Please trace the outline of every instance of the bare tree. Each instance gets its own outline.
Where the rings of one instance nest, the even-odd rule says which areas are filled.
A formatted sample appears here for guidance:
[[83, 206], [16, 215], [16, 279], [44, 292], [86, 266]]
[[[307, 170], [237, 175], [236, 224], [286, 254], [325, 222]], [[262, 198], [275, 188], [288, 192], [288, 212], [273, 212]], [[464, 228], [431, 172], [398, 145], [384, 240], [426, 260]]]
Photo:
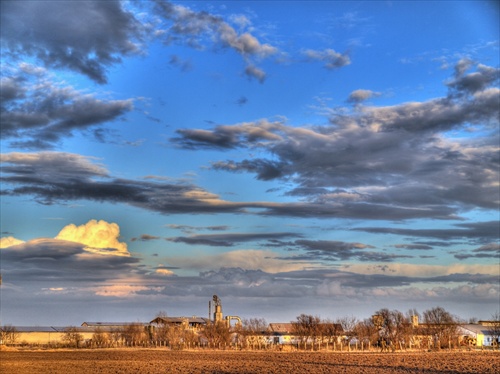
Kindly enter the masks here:
[[181, 349], [182, 347], [181, 343], [183, 342], [183, 334], [184, 330], [182, 325], [172, 325], [167, 327], [166, 334], [166, 338], [168, 343], [171, 348], [176, 349]]
[[443, 348], [451, 345], [451, 342], [456, 340], [458, 329], [458, 318], [452, 315], [442, 307], [434, 307], [434, 308], [424, 311], [423, 315], [424, 323], [424, 330], [429, 337], [433, 339], [434, 345], [437, 348]]
[[215, 347], [229, 344], [231, 340], [231, 333], [230, 328], [226, 322], [222, 321], [217, 321], [217, 322], [206, 324], [202, 330], [202, 336], [206, 338], [206, 339], [211, 345]]
[[365, 320], [358, 322], [355, 328], [358, 337], [360, 341], [364, 343], [365, 346], [371, 345], [375, 345], [377, 342], [379, 337], [378, 334], [378, 330], [374, 324], [373, 319], [365, 319]]
[[154, 327], [152, 339], [157, 342], [160, 342], [162, 345], [167, 343], [169, 339], [169, 336], [170, 324], [159, 321]]
[[122, 337], [125, 342], [129, 345], [134, 345], [144, 341], [149, 340], [145, 329], [143, 325], [139, 323], [134, 323], [127, 325], [123, 328], [122, 333]]
[[492, 318], [490, 322], [487, 327], [488, 331], [492, 338], [492, 345], [500, 348], [500, 312], [497, 311], [496, 313], [492, 315]]
[[334, 343], [338, 343], [340, 338], [343, 334], [344, 329], [343, 331], [342, 325], [337, 322], [332, 321], [328, 319], [324, 320], [323, 320], [321, 325], [322, 329], [322, 333], [327, 342], [331, 344]]
[[120, 328], [114, 328], [110, 330], [109, 337], [113, 346], [116, 346], [122, 341], [123, 337], [123, 330]]
[[314, 342], [317, 337], [321, 336], [321, 321], [319, 317], [305, 314], [302, 314], [296, 317], [296, 321], [291, 321], [292, 327], [292, 331], [295, 336], [299, 338], [301, 343], [305, 343], [309, 341]]
[[356, 338], [356, 327], [358, 323], [358, 319], [356, 317], [352, 316], [346, 316], [337, 319], [337, 323], [341, 325], [343, 330], [343, 336], [345, 336], [347, 345], [348, 343], [349, 345], [351, 341], [355, 336]]
[[68, 344], [68, 345], [73, 346], [77, 349], [80, 345], [80, 344], [84, 339], [83, 335], [79, 331], [77, 327], [71, 326], [72, 327], [68, 327], [64, 330], [64, 334], [62, 340]]
[[237, 335], [242, 337], [241, 342], [247, 345], [253, 345], [263, 343], [263, 337], [266, 333], [268, 329], [268, 324], [266, 320], [262, 318], [252, 318], [250, 319], [244, 319], [241, 325], [238, 324], [235, 329]]
[[17, 341], [19, 337], [19, 333], [15, 327], [11, 325], [6, 325], [0, 328], [1, 335], [0, 336], [0, 341], [4, 344], [8, 345], [9, 344], [15, 344]]
[[374, 326], [377, 328], [379, 337], [379, 344], [383, 350], [388, 349], [394, 350], [397, 348], [403, 348], [410, 340], [412, 334], [411, 323], [408, 317], [405, 317], [403, 313], [397, 310], [390, 310], [385, 308], [376, 312], [372, 319]]
[[183, 331], [182, 338], [183, 343], [188, 345], [190, 346], [194, 346], [195, 344], [199, 342], [199, 337], [197, 333], [193, 331], [188, 329]]
[[103, 331], [101, 327], [97, 327], [92, 336], [92, 343], [99, 347], [105, 347], [110, 341], [110, 337], [108, 333], [104, 331]]

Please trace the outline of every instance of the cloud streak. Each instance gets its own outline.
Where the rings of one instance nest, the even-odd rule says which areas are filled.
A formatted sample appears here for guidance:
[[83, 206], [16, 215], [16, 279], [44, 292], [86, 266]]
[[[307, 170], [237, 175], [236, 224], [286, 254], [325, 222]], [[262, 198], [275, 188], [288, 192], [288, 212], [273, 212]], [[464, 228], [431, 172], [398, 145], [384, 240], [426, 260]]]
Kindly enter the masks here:
[[70, 86], [54, 82], [47, 71], [28, 64], [23, 63], [9, 75], [2, 77], [2, 85], [1, 90], [2, 102], [0, 107], [2, 134], [3, 139], [11, 139], [11, 146], [30, 149], [44, 149], [53, 148], [62, 138], [69, 137], [76, 131], [82, 132], [97, 128], [107, 123], [118, 120], [133, 109], [133, 100], [107, 100], [99, 99], [96, 95], [80, 92]]
[[271, 233], [236, 233], [216, 234], [194, 235], [187, 237], [175, 237], [167, 238], [168, 241], [193, 245], [203, 245], [225, 247], [233, 246], [238, 243], [266, 240], [275, 240], [285, 238], [299, 237], [302, 235], [289, 232], [273, 232]]

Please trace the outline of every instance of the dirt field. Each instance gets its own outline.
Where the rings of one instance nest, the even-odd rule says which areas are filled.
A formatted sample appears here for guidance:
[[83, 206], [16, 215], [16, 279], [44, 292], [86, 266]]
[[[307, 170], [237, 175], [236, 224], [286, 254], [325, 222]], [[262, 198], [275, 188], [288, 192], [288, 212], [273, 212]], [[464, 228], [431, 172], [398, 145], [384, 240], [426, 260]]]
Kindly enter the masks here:
[[500, 352], [446, 352], [382, 353], [281, 352], [193, 351], [173, 351], [157, 349], [145, 349], [135, 350], [131, 349], [113, 350], [102, 350], [4, 351], [0, 352], [0, 372], [5, 373], [134, 373], [201, 373], [207, 374], [252, 373], [312, 373], [450, 373], [454, 374], [465, 373], [498, 373], [500, 366]]

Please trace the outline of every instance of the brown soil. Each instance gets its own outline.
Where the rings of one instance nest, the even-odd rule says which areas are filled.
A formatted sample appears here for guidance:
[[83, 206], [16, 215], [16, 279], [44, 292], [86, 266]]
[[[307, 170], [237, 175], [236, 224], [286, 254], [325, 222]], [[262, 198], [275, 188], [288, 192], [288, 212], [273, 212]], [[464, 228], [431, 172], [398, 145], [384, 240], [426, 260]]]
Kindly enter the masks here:
[[387, 353], [351, 353], [317, 352], [207, 351], [174, 351], [159, 349], [127, 349], [115, 350], [102, 350], [2, 351], [0, 355], [0, 372], [5, 373], [116, 373], [195, 373], [203, 374], [256, 373], [281, 373], [382, 373], [448, 373], [452, 374], [475, 373], [497, 373], [500, 366], [500, 352], [437, 352]]

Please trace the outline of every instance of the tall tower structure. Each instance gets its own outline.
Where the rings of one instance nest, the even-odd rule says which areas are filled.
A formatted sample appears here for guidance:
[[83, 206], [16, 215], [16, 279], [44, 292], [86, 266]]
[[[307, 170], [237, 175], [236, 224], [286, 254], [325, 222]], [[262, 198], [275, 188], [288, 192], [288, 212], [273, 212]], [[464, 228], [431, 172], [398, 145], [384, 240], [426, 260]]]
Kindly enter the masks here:
[[214, 313], [214, 317], [213, 321], [216, 323], [222, 321], [223, 319], [222, 304], [220, 299], [217, 295], [213, 295]]

